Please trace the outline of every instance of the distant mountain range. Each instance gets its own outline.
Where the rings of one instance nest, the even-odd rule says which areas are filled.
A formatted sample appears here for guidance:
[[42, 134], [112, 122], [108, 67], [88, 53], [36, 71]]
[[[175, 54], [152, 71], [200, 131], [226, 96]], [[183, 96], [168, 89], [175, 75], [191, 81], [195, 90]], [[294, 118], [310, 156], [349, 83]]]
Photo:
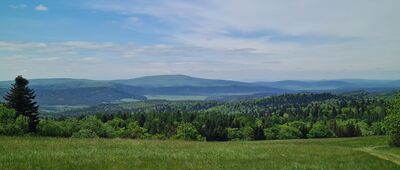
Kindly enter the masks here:
[[[34, 79], [30, 80], [30, 87], [36, 90], [37, 98], [40, 105], [94, 105], [107, 102], [116, 102], [128, 99], [133, 100], [147, 100], [146, 96], [205, 96], [212, 100], [221, 100], [247, 98], [266, 96], [286, 93], [307, 92], [320, 92], [324, 91], [335, 92], [340, 92], [360, 90], [369, 91], [391, 91], [400, 89], [400, 81], [386, 80], [372, 80], [354, 79], [332, 80], [310, 81], [299, 81], [293, 80], [270, 82], [252, 82], [252, 83], [236, 81], [197, 78], [183, 75], [161, 75], [157, 76], [149, 76], [132, 79], [103, 81], [82, 79], [66, 79], [62, 78], [48, 79]], [[4, 96], [13, 82], [14, 81], [0, 81], [0, 95]]]

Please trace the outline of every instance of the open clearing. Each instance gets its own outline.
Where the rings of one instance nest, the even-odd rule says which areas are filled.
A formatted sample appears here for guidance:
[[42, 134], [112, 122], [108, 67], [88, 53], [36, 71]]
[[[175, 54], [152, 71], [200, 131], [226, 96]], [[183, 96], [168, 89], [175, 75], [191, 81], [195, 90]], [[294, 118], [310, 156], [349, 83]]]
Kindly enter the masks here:
[[344, 138], [327, 139], [261, 141], [211, 142], [200, 142], [144, 140], [104, 139], [73, 139], [30, 137], [0, 137], [0, 169], [381, 169], [400, 169], [400, 149], [387, 147], [385, 137]]

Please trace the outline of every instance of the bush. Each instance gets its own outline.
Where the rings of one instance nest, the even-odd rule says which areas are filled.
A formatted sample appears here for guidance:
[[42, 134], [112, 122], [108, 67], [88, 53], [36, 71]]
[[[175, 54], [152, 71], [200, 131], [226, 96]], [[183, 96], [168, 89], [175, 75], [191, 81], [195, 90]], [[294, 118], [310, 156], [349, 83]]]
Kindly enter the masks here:
[[318, 122], [319, 123], [315, 123], [312, 128], [309, 132], [307, 136], [310, 138], [325, 138], [334, 137], [334, 134], [325, 124]]
[[30, 120], [26, 117], [21, 115], [16, 118], [16, 113], [13, 109], [9, 109], [4, 106], [0, 105], [0, 135], [11, 135], [9, 136], [18, 135], [22, 135], [29, 132], [29, 125], [28, 120]]
[[228, 140], [240, 140], [242, 137], [242, 135], [239, 129], [240, 128], [227, 128], [226, 131], [227, 129], [227, 134]]
[[97, 137], [96, 133], [89, 129], [82, 129], [72, 135], [72, 138], [98, 138], [98, 135]]
[[393, 102], [391, 110], [391, 114], [385, 117], [384, 122], [384, 129], [389, 136], [389, 144], [396, 147], [400, 147], [400, 93], [399, 93]]
[[103, 126], [103, 123], [97, 117], [93, 116], [89, 116], [79, 121], [80, 129], [84, 129], [91, 130], [91, 131], [96, 133], [97, 136], [102, 137], [107, 137], [107, 135]]
[[[362, 134], [362, 132], [356, 121], [357, 120], [351, 119], [347, 120], [337, 120], [336, 123], [336, 127], [335, 132], [336, 136], [341, 137], [354, 137], [361, 136]], [[365, 133], [369, 133], [367, 132], [366, 131], [369, 129], [363, 129], [365, 130]], [[365, 128], [369, 128], [367, 124]]]
[[374, 135], [374, 130], [373, 132], [372, 127], [368, 126], [368, 124], [366, 122], [362, 121], [361, 121], [356, 124], [356, 125], [360, 131], [361, 136], [370, 136]]
[[383, 126], [383, 123], [381, 122], [376, 122], [372, 123], [372, 124], [370, 128], [374, 136], [375, 135], [384, 135], [385, 133]]
[[134, 139], [139, 138], [145, 138], [147, 135], [147, 129], [143, 128], [139, 126], [138, 122], [134, 121], [136, 122], [132, 122], [128, 123], [126, 130], [122, 131], [123, 135], [122, 133], [121, 137], [125, 137]]
[[400, 113], [393, 113], [385, 117], [384, 124], [384, 128], [386, 132], [389, 136], [389, 144], [393, 146], [400, 147]]
[[307, 135], [309, 130], [306, 123], [301, 121], [295, 121], [291, 122], [287, 125], [294, 128], [295, 128], [300, 131], [300, 138], [307, 138]]
[[252, 127], [246, 126], [247, 127], [239, 128], [226, 128], [228, 140], [253, 140], [255, 135], [254, 136], [254, 131]]
[[71, 137], [73, 133], [75, 133], [79, 131], [80, 130], [79, 123], [76, 119], [73, 119], [69, 118], [71, 119], [67, 119], [63, 121], [62, 121], [60, 126], [63, 128], [63, 134], [64, 132], [63, 136], [66, 137]]
[[285, 125], [279, 125], [281, 126], [277, 126], [279, 127], [279, 131], [277, 137], [279, 139], [297, 139], [301, 137], [301, 132], [296, 128]]
[[45, 136], [58, 137], [65, 137], [65, 133], [62, 125], [61, 123], [63, 122], [60, 122], [52, 120], [43, 120], [39, 122], [38, 127], [38, 131], [39, 135]]
[[111, 126], [112, 128], [116, 129], [120, 128], [124, 128], [126, 127], [126, 123], [123, 119], [119, 118], [115, 118], [111, 120], [110, 120], [107, 122], [105, 123]]
[[190, 123], [181, 123], [177, 128], [177, 133], [174, 137], [175, 139], [188, 140], [196, 140], [200, 141], [204, 140], [204, 139], [199, 133], [195, 127]]
[[278, 139], [278, 135], [280, 130], [278, 127], [275, 126], [270, 128], [264, 129], [264, 135], [267, 140], [271, 140]]
[[296, 139], [301, 137], [301, 132], [296, 128], [286, 125], [278, 125], [271, 128], [265, 129], [264, 132], [265, 137], [270, 140], [277, 139]]
[[254, 138], [254, 132], [253, 128], [252, 128], [248, 126], [241, 128], [242, 139], [247, 140], [253, 140]]

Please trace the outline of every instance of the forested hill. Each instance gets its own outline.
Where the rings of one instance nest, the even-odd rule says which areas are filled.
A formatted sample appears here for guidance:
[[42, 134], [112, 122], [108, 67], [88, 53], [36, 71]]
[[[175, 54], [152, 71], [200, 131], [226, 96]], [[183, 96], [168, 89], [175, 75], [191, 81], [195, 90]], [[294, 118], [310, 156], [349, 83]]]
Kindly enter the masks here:
[[[175, 98], [181, 96], [187, 100], [197, 100], [204, 97], [208, 100], [231, 101], [237, 101], [290, 93], [309, 92], [328, 92], [337, 93], [360, 90], [372, 92], [389, 92], [400, 88], [400, 81], [380, 80], [333, 80], [311, 81], [288, 81], [266, 82], [245, 82], [225, 80], [219, 80], [198, 78], [182, 75], [162, 75], [160, 76], [149, 76], [132, 79], [103, 81], [82, 79], [67, 79], [63, 78], [51, 79], [36, 79], [30, 80], [30, 87], [34, 89], [38, 97], [39, 104], [44, 106], [53, 105], [83, 105], [92, 106], [104, 103], [119, 102], [126, 100], [146, 100], [149, 96], [150, 99], [171, 98]], [[0, 83], [0, 95], [4, 96], [13, 81], [4, 81]], [[0, 102], [4, 99], [0, 98]]]
[[[256, 99], [232, 102], [210, 101], [177, 101], [155, 100], [113, 104], [104, 104], [87, 108], [72, 110], [57, 114], [60, 121], [71, 122], [71, 117], [83, 122], [88, 121], [104, 122], [104, 124], [113, 124], [119, 122], [118, 127], [123, 128], [125, 122], [136, 122], [136, 126], [142, 128], [145, 132], [158, 138], [172, 138], [177, 132], [177, 128], [183, 124], [194, 129], [207, 140], [238, 140], [283, 139], [325, 137], [340, 137], [357, 136], [380, 135], [384, 133], [381, 126], [382, 121], [389, 113], [390, 106], [392, 101], [391, 96], [377, 96], [362, 92], [338, 95], [327, 93], [309, 93], [287, 94]], [[56, 114], [41, 114], [46, 117], [54, 117]], [[93, 129], [99, 131], [98, 134], [106, 137], [105, 132]], [[95, 115], [95, 117], [88, 117], [88, 115]]]
[[288, 94], [257, 99], [234, 102], [202, 101], [176, 101], [154, 100], [147, 101], [112, 104], [102, 104], [97, 106], [65, 112], [62, 114], [76, 116], [80, 115], [104, 113], [106, 114], [123, 113], [182, 113], [186, 112], [193, 113], [203, 112], [229, 114], [242, 114], [258, 116], [269, 116], [274, 115], [281, 117], [295, 119], [324, 120], [339, 117], [347, 119], [350, 118], [358, 118], [370, 121], [377, 119], [381, 120], [386, 114], [387, 104], [387, 100], [363, 93], [357, 93], [349, 95], [334, 95], [329, 93], [311, 94], [299, 93], [301, 94]]

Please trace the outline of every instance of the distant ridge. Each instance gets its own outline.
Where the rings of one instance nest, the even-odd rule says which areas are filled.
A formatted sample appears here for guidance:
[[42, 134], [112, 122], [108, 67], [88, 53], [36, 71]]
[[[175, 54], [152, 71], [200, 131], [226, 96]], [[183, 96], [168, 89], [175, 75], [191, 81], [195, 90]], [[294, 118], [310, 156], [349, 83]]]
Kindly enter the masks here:
[[141, 86], [162, 87], [187, 86], [205, 87], [210, 86], [230, 86], [234, 85], [238, 86], [243, 85], [248, 85], [248, 83], [241, 82], [237, 81], [221, 80], [210, 79], [198, 78], [193, 77], [184, 75], [158, 75], [154, 76], [146, 76], [132, 79], [122, 80], [115, 80], [111, 82], [118, 83], [128, 85], [137, 86]]
[[[146, 100], [146, 96], [166, 96], [202, 96], [208, 99], [230, 99], [234, 96], [239, 99], [244, 98], [249, 98], [266, 96], [287, 93], [310, 92], [344, 92], [361, 90], [373, 92], [386, 91], [391, 91], [400, 89], [400, 81], [396, 80], [376, 80], [354, 79], [308, 81], [289, 80], [272, 82], [245, 82], [225, 80], [198, 78], [184, 75], [158, 75], [154, 76], [146, 76], [137, 78], [120, 80], [109, 80], [105, 81], [84, 79], [55, 78], [45, 79], [30, 79], [30, 86], [37, 91], [38, 98], [40, 97], [40, 104], [45, 105], [61, 105], [76, 104], [93, 105], [101, 103], [119, 101], [125, 99]], [[13, 82], [11, 81], [0, 81], [0, 95], [4, 96]], [[1, 96], [0, 101], [3, 100]]]

